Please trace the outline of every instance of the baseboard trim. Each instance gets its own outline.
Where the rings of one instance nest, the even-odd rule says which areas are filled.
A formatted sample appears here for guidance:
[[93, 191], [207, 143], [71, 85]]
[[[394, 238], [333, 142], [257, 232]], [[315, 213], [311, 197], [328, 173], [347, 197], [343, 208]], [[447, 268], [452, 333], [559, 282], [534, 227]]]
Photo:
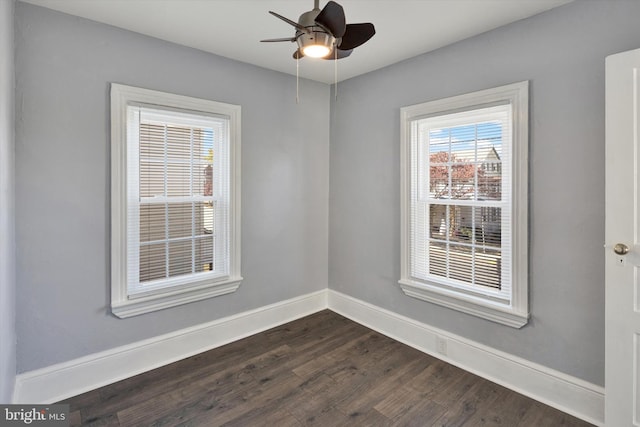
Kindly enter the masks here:
[[[599, 426], [604, 426], [604, 388], [549, 368], [461, 337], [381, 308], [333, 290], [328, 290], [328, 308], [337, 313], [387, 336], [454, 365], [567, 413]], [[439, 351], [438, 340], [445, 343], [446, 355]]]
[[327, 289], [316, 292], [174, 332], [47, 367], [17, 375], [13, 399], [14, 403], [53, 403], [121, 380], [226, 344], [311, 314], [327, 308]]

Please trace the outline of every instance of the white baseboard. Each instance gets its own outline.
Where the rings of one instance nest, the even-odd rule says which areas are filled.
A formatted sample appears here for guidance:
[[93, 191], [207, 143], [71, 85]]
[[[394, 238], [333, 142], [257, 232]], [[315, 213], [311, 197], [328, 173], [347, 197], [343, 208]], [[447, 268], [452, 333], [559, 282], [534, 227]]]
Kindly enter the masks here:
[[185, 358], [223, 345], [319, 311], [327, 308], [327, 290], [323, 290], [277, 303], [214, 321], [105, 351], [22, 374], [17, 375], [13, 403], [53, 403]]
[[[53, 403], [223, 345], [325, 309], [329, 309], [383, 334], [447, 362], [596, 425], [604, 426], [604, 388], [425, 324], [332, 290], [320, 291], [175, 332], [18, 375], [14, 392], [14, 403]], [[438, 341], [446, 345], [446, 355], [439, 351]]]
[[518, 357], [419, 322], [335, 291], [328, 290], [328, 309], [387, 336], [468, 371], [598, 426], [604, 426], [604, 388]]

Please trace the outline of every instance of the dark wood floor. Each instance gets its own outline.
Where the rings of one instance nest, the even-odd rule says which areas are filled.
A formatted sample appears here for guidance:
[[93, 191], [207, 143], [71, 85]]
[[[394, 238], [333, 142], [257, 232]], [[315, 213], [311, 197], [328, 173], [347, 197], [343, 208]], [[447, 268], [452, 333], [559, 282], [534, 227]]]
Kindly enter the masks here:
[[71, 404], [71, 425], [116, 426], [267, 426], [279, 427], [308, 425], [325, 426], [554, 426], [585, 426], [589, 424], [420, 352], [329, 311], [323, 311], [239, 341], [75, 397], [63, 402]]

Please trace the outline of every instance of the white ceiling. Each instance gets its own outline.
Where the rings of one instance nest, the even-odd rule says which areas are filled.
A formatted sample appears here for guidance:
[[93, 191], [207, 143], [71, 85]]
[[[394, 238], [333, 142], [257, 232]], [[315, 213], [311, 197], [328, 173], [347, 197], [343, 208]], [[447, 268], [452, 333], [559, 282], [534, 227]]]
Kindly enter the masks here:
[[[21, 0], [26, 2], [101, 22], [262, 67], [295, 75], [296, 65], [292, 55], [296, 48], [295, 43], [260, 43], [260, 39], [293, 36], [295, 29], [284, 22], [268, 14], [269, 9], [296, 21], [301, 14], [313, 8], [313, 0]], [[377, 33], [369, 42], [355, 49], [351, 56], [338, 61], [338, 79], [343, 80], [360, 75], [539, 13], [567, 3], [572, 0], [337, 0], [344, 8], [348, 23], [373, 22]], [[322, 82], [332, 83], [334, 79], [333, 61], [304, 58], [300, 61], [300, 76]], [[326, 0], [320, 0], [320, 8], [326, 4]]]

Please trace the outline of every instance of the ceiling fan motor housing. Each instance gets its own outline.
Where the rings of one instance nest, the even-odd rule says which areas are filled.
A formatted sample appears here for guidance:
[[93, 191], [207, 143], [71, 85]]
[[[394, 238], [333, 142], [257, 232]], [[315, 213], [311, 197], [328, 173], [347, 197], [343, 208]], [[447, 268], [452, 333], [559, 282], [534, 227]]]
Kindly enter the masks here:
[[316, 18], [320, 12], [320, 9], [314, 9], [304, 13], [299, 18], [298, 23], [306, 28], [310, 31], [308, 33], [298, 29], [296, 32], [296, 41], [301, 51], [303, 51], [307, 46], [318, 45], [326, 46], [331, 52], [336, 41], [336, 39], [329, 32], [315, 22]]

